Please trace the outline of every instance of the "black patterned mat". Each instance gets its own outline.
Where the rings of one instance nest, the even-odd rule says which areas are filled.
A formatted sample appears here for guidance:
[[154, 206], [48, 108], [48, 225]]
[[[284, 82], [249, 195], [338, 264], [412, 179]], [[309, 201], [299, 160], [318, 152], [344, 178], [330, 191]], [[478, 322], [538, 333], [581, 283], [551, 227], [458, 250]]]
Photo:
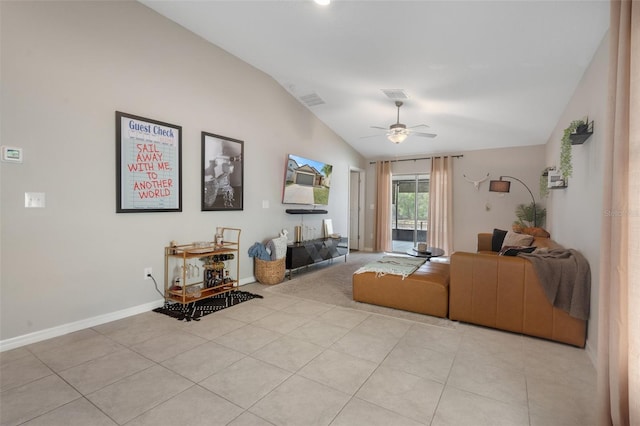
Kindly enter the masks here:
[[166, 301], [164, 306], [153, 310], [155, 312], [161, 313], [175, 318], [182, 321], [199, 321], [201, 317], [205, 316], [210, 314], [255, 298], [263, 298], [263, 296], [243, 291], [236, 290], [186, 304], [175, 303]]

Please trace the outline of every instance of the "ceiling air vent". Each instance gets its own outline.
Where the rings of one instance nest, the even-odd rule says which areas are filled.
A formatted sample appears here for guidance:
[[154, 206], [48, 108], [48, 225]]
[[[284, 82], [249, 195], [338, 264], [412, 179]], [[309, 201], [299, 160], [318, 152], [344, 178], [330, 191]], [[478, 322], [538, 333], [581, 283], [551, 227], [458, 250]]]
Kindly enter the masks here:
[[304, 104], [308, 107], [311, 107], [323, 104], [325, 104], [325, 101], [321, 98], [319, 97], [317, 93], [313, 92], [311, 92], [311, 93], [299, 96], [298, 99]]
[[408, 95], [405, 93], [403, 89], [381, 89], [384, 94], [389, 98], [393, 100], [404, 100], [408, 99]]

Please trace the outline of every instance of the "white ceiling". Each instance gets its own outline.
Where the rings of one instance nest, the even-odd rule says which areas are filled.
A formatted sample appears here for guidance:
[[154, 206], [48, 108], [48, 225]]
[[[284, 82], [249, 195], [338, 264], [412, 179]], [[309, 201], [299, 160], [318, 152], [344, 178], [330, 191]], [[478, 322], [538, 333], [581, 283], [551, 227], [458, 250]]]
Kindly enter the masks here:
[[[335, 0], [327, 7], [317, 5], [311, 0], [213, 1], [141, 0], [142, 3], [271, 76], [297, 98], [314, 92], [326, 103], [307, 108], [366, 158], [398, 157], [432, 153], [453, 153], [468, 150], [541, 144], [545, 143], [607, 30], [609, 22], [609, 2], [605, 0], [527, 1], [515, 0], [493, 1], [363, 1]], [[408, 126], [428, 124], [437, 137], [433, 139], [411, 136], [399, 146], [389, 142], [383, 132], [370, 129], [373, 125], [387, 127], [396, 122], [396, 107], [381, 89], [401, 89], [409, 96], [400, 112], [400, 121]]]

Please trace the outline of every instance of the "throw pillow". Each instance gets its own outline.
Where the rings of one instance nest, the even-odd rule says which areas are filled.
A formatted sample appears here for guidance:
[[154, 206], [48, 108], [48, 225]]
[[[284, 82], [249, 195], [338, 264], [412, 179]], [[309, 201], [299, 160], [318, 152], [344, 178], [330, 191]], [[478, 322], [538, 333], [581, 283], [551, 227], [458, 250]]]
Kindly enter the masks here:
[[531, 253], [537, 248], [534, 246], [527, 246], [523, 247], [517, 246], [506, 246], [502, 248], [502, 249], [499, 253], [499, 255], [504, 256], [517, 256], [519, 252], [520, 253]]
[[501, 250], [503, 243], [505, 237], [508, 231], [504, 230], [496, 229], [494, 227], [492, 238], [492, 251], [497, 252]]
[[505, 237], [503, 242], [502, 247], [503, 248], [507, 246], [516, 246], [520, 247], [525, 246], [530, 246], [534, 240], [533, 236], [526, 234], [520, 234], [510, 231], [508, 231]]

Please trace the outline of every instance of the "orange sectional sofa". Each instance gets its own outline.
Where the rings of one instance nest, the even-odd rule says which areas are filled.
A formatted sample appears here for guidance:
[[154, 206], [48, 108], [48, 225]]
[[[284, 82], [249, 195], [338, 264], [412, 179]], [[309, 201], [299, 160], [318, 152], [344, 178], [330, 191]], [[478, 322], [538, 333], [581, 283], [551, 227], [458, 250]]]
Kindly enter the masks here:
[[[499, 256], [491, 250], [492, 233], [480, 233], [478, 237], [478, 253], [458, 252], [452, 254], [450, 266], [449, 301], [449, 319], [525, 334], [570, 344], [579, 347], [584, 347], [586, 339], [587, 321], [572, 317], [562, 310], [555, 307], [547, 300], [531, 262], [524, 258], [516, 256]], [[536, 237], [532, 245], [538, 247], [559, 248], [552, 239]]]

